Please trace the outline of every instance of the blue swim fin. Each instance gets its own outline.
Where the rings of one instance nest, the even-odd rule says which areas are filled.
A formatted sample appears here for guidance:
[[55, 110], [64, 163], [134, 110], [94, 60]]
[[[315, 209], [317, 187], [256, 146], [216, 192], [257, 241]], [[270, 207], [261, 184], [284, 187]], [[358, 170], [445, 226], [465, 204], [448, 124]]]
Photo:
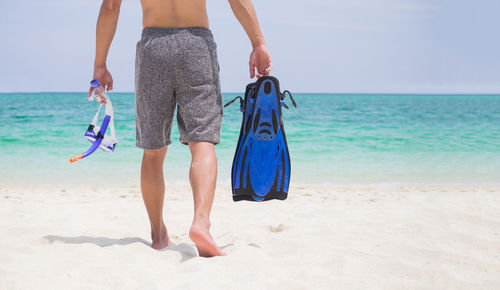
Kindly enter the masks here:
[[[231, 177], [232, 183], [233, 201], [241, 200], [260, 201], [275, 199], [283, 200], [287, 198], [291, 169], [290, 157], [284, 130], [281, 107], [289, 108], [284, 101], [287, 92], [290, 97], [295, 108], [297, 106], [289, 91], [280, 92], [279, 83], [275, 77], [266, 76], [260, 78], [254, 83], [247, 85], [244, 99], [240, 97], [240, 109], [243, 114], [243, 118], [235, 155], [233, 160]], [[238, 97], [225, 105], [225, 107], [235, 101]]]

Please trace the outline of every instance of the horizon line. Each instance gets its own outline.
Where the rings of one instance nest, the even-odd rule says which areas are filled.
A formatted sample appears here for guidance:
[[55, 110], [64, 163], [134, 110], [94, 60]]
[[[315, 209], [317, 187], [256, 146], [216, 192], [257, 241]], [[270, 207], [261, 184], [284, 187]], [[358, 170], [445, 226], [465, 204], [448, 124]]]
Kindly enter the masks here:
[[[475, 92], [455, 93], [421, 92], [422, 93], [408, 92], [295, 92], [292, 94], [305, 94], [320, 95], [324, 94], [333, 95], [473, 95], [496, 96], [500, 96], [500, 92], [494, 93], [479, 93]], [[18, 92], [0, 92], [0, 94], [37, 94], [46, 93], [63, 94], [67, 93], [74, 94], [86, 94], [89, 92], [81, 91], [20, 91]], [[135, 94], [135, 92], [119, 91], [113, 91], [109, 93], [116, 94]], [[222, 94], [244, 94], [244, 92], [222, 92]]]

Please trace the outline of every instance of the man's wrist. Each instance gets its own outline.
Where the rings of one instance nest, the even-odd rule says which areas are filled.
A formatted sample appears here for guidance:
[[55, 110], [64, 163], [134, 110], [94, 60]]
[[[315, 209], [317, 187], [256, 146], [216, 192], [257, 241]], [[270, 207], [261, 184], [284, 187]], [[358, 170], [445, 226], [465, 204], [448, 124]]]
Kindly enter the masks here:
[[94, 69], [99, 68], [106, 68], [106, 62], [96, 61], [94, 63]]
[[266, 43], [263, 37], [258, 37], [256, 38], [251, 40], [252, 47], [255, 49], [256, 48], [260, 46], [266, 45]]

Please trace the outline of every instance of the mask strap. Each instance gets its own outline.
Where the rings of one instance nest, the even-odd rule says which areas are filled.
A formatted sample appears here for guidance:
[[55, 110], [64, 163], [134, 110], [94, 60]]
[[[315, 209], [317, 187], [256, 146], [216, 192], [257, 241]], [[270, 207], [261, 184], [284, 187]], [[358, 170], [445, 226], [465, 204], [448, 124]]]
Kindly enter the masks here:
[[112, 105], [112, 103], [109, 97], [107, 98], [106, 99], [106, 103], [105, 114], [110, 116], [111, 117], [110, 122], [110, 132], [112, 137], [114, 138], [116, 137], [114, 123], [114, 113]]
[[97, 112], [92, 120], [91, 125], [93, 125], [95, 127], [97, 123], [98, 118], [100, 110], [102, 106], [102, 105], [101, 103], [97, 111]]

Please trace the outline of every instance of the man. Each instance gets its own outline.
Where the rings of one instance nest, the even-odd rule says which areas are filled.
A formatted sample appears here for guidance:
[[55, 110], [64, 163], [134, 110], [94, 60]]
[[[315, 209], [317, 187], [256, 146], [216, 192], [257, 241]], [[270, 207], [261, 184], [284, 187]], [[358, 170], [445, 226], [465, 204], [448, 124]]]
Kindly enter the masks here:
[[[174, 109], [177, 105], [177, 123], [180, 133], [180, 141], [189, 146], [192, 158], [189, 176], [194, 198], [194, 218], [189, 233], [190, 239], [195, 243], [200, 256], [208, 257], [225, 255], [217, 246], [209, 232], [210, 224], [209, 218], [215, 192], [217, 169], [217, 163], [214, 147], [220, 140], [220, 131], [223, 113], [216, 48], [209, 26], [205, 0], [141, 0], [143, 15], [143, 30], [141, 40], [137, 43], [136, 69], [136, 146], [144, 150], [141, 171], [141, 189], [151, 226], [152, 248], [161, 249], [171, 244], [163, 219], [162, 213], [165, 189], [163, 171], [163, 163], [170, 140], [170, 132], [173, 120]], [[116, 28], [120, 8], [121, 0], [103, 0], [97, 23], [96, 34], [96, 51], [93, 78], [98, 79], [103, 87], [108, 91], [113, 89], [113, 80], [106, 66], [106, 59]], [[247, 33], [253, 48], [249, 61], [250, 77], [268, 75], [271, 68], [271, 58], [259, 26], [251, 0], [228, 0], [236, 17]]]

